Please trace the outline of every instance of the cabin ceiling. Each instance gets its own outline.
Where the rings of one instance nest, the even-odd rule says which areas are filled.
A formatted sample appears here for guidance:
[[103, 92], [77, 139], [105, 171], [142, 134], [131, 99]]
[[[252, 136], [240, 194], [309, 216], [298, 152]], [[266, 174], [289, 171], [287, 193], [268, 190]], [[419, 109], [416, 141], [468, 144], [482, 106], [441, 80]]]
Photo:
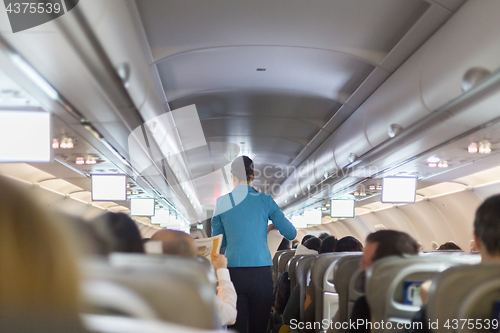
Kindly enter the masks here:
[[[443, 23], [463, 1], [444, 1], [445, 5], [419, 0], [359, 0], [317, 1], [313, 6], [307, 1], [269, 1], [235, 2], [231, 0], [219, 0], [215, 2], [196, 2], [164, 0], [135, 1], [149, 45], [152, 71], [157, 73], [159, 91], [164, 92], [165, 110], [174, 110], [192, 104], [196, 105], [207, 142], [228, 142], [240, 145], [242, 152], [254, 159], [260, 169], [279, 170], [300, 164]], [[255, 179], [254, 185], [265, 191], [270, 184], [281, 183], [287, 174], [269, 172]], [[206, 186], [197, 190], [204, 206], [215, 204], [213, 187]], [[419, 26], [425, 14], [427, 21]]]

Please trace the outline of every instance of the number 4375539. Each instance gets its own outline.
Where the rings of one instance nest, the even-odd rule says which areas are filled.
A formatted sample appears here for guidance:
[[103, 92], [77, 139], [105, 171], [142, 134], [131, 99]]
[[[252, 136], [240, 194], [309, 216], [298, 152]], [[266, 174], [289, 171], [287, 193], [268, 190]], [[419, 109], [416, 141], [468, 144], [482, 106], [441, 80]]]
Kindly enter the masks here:
[[41, 14], [45, 13], [47, 14], [56, 13], [60, 13], [62, 9], [60, 3], [31, 3], [25, 2], [27, 3], [9, 3], [6, 9], [7, 13], [13, 13], [17, 14], [22, 13]]

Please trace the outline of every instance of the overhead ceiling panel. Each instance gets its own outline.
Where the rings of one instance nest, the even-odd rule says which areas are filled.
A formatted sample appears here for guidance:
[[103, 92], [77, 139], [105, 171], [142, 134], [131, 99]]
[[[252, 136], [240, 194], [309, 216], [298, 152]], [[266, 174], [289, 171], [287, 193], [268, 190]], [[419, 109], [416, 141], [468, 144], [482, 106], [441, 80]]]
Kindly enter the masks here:
[[293, 0], [259, 0], [247, 2], [227, 0], [208, 1], [156, 0], [136, 1], [155, 61], [177, 54], [198, 49], [226, 46], [255, 45], [299, 46], [308, 48], [325, 49], [353, 55], [373, 63], [379, 62], [396, 44], [430, 6], [428, 2], [420, 0], [339, 0], [335, 1], [327, 0], [315, 1], [313, 6], [309, 1]]
[[257, 89], [267, 91], [306, 93], [323, 97], [344, 103], [376, 66], [345, 54], [323, 50], [298, 47], [264, 46], [241, 46], [233, 47], [214, 48], [187, 53], [167, 58], [157, 64], [158, 70], [168, 102], [179, 98], [203, 92], [211, 92], [249, 90]]

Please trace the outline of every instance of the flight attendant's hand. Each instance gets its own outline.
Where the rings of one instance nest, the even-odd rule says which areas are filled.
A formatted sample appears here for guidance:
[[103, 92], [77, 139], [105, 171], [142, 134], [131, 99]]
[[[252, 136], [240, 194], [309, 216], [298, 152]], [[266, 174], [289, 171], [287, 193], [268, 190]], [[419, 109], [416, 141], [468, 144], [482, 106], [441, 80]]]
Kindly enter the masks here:
[[213, 255], [212, 256], [212, 263], [214, 267], [215, 272], [216, 271], [221, 268], [227, 268], [227, 259], [224, 255], [220, 254], [215, 254]]

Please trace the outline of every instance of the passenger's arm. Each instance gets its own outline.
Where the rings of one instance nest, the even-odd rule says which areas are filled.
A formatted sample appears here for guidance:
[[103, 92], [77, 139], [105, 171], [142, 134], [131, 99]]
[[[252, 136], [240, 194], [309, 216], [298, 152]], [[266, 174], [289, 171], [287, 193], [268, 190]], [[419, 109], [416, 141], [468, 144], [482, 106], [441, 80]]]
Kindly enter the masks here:
[[214, 258], [213, 263], [218, 279], [217, 296], [215, 299], [215, 303], [221, 323], [223, 326], [234, 324], [236, 320], [237, 312], [236, 308], [237, 296], [233, 283], [231, 282], [229, 272], [227, 268], [227, 259], [222, 255], [215, 255]]
[[214, 214], [211, 221], [211, 233], [212, 237], [221, 234], [223, 235], [222, 243], [221, 244], [221, 248], [225, 248], [227, 244], [226, 237], [225, 233], [220, 214], [218, 214], [217, 209], [217, 203], [214, 209]]
[[271, 196], [269, 196], [269, 218], [282, 235], [289, 240], [295, 239], [297, 232], [295, 228], [291, 222], [287, 219], [279, 207]]

